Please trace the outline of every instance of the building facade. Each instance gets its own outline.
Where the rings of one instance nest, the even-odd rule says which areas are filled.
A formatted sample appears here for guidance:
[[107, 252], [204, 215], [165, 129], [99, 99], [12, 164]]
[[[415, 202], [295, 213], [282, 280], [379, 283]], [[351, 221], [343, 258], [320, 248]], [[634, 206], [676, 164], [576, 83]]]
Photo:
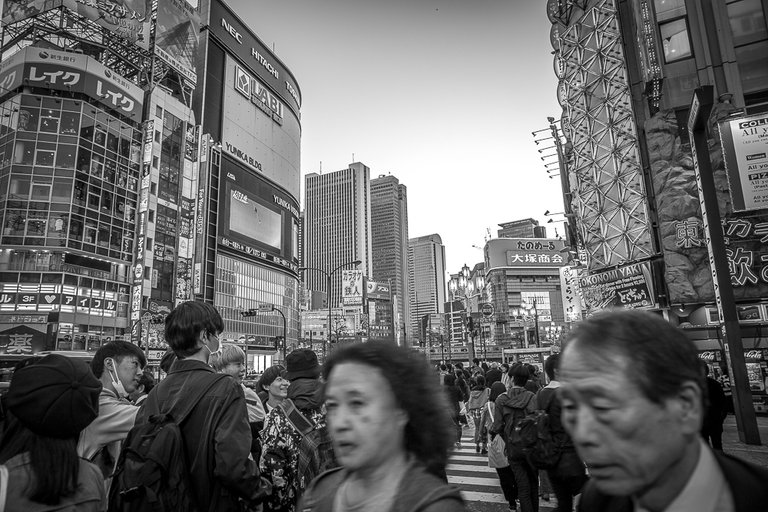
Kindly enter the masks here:
[[[218, 0], [202, 2], [200, 9], [208, 23], [201, 30], [198, 57], [199, 82], [193, 98], [193, 107], [201, 122], [201, 165], [195, 191], [197, 215], [195, 224], [196, 244], [194, 254], [194, 296], [212, 303], [219, 311], [226, 325], [221, 339], [241, 346], [249, 356], [249, 361], [268, 361], [257, 356], [274, 353], [276, 339], [285, 336], [287, 346], [297, 341], [299, 333], [299, 234], [300, 148], [301, 130], [300, 117], [301, 95], [299, 86], [289, 69], [227, 5]], [[263, 304], [273, 305], [275, 309], [244, 318], [240, 313]]]
[[370, 169], [362, 163], [357, 162], [340, 171], [325, 174], [311, 173], [305, 176], [305, 249], [304, 258], [306, 270], [303, 279], [309, 289], [325, 291], [328, 295], [326, 273], [331, 274], [330, 304], [333, 308], [342, 302], [342, 269], [351, 269], [355, 266], [347, 263], [360, 260], [358, 267], [364, 277], [370, 274], [372, 251], [370, 182]]
[[382, 175], [370, 182], [371, 194], [372, 271], [372, 280], [390, 284], [391, 294], [396, 297], [397, 310], [394, 318], [398, 343], [401, 343], [401, 334], [406, 332], [406, 326], [410, 326], [410, 302], [406, 300], [409, 296], [408, 288], [410, 284], [408, 277], [408, 223], [407, 188], [395, 177]]
[[446, 300], [446, 285], [445, 248], [438, 233], [409, 239], [408, 245], [410, 280], [412, 284], [412, 291], [409, 299], [411, 304], [411, 314], [410, 341], [406, 341], [406, 346], [415, 346], [424, 342], [420, 334], [421, 319], [426, 315], [434, 313], [444, 313], [444, 307]]
[[538, 221], [532, 218], [528, 218], [499, 224], [500, 229], [496, 232], [499, 238], [546, 238], [546, 227], [540, 226]]

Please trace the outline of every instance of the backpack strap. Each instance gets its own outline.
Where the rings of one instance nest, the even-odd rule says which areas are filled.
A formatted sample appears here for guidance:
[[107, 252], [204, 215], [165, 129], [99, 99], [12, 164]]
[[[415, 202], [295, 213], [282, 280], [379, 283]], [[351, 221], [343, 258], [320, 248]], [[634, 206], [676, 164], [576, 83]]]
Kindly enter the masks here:
[[286, 398], [279, 405], [279, 406], [286, 416], [288, 420], [294, 428], [304, 436], [316, 428], [316, 424], [306, 418], [303, 413], [297, 409], [292, 399]]

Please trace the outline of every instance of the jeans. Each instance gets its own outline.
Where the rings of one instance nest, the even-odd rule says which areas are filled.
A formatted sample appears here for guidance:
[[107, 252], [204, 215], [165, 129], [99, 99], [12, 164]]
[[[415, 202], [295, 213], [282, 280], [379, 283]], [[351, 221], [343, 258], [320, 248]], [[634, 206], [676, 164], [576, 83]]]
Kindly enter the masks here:
[[505, 499], [508, 501], [510, 508], [516, 507], [515, 501], [518, 495], [514, 474], [510, 466], [502, 468], [496, 468], [496, 470]]
[[538, 496], [538, 471], [530, 465], [526, 459], [510, 458], [510, 466], [514, 474], [518, 495], [521, 507], [521, 512], [538, 512], [539, 497]]

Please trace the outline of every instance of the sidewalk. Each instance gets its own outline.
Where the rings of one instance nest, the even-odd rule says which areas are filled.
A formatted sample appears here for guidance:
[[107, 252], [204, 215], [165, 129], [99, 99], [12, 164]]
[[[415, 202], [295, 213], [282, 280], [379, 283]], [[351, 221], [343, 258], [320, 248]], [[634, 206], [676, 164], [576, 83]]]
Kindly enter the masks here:
[[724, 423], [723, 442], [723, 446], [724, 452], [763, 467], [768, 468], [768, 416], [758, 415], [757, 420], [760, 437], [761, 445], [748, 445], [740, 442], [736, 425], [735, 415], [729, 414]]

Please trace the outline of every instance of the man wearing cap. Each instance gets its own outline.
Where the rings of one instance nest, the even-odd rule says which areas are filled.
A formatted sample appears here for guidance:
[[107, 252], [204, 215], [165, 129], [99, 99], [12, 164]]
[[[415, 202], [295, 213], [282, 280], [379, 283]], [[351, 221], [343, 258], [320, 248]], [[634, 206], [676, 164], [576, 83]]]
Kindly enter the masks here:
[[[302, 435], [288, 416], [296, 417], [296, 410], [299, 414], [299, 420], [304, 419], [310, 424], [314, 424], [317, 430], [327, 432], [320, 377], [320, 367], [315, 352], [308, 349], [297, 349], [286, 356], [286, 370], [283, 377], [290, 382], [287, 399], [279, 406], [271, 411], [266, 422], [267, 428], [262, 432], [263, 450], [260, 469], [271, 479], [273, 487], [272, 494], [265, 503], [265, 510], [285, 512], [293, 512], [299, 498], [308, 484], [316, 474], [304, 472], [301, 458], [305, 461], [311, 457], [318, 457], [317, 453], [303, 453], [301, 447]], [[319, 455], [324, 458], [330, 457], [332, 461], [328, 464], [332, 467], [336, 465], [332, 452]]]
[[76, 446], [81, 431], [97, 416], [101, 383], [92, 374], [86, 363], [56, 354], [51, 354], [18, 369], [14, 372], [6, 399], [9, 414], [5, 431], [0, 441], [0, 462], [7, 471], [7, 481], [0, 485], [0, 491], [7, 492], [4, 502], [0, 502], [0, 508], [7, 512], [24, 511], [61, 510], [100, 511], [106, 508], [105, 490], [101, 471], [94, 465], [78, 457]]
[[231, 375], [215, 373], [209, 365], [210, 356], [221, 351], [220, 334], [225, 327], [217, 310], [211, 305], [201, 301], [188, 301], [178, 305], [165, 319], [165, 339], [178, 358], [169, 369], [168, 376], [158, 384], [144, 402], [136, 419], [136, 425], [143, 425], [154, 415], [167, 412], [173, 417], [190, 411], [180, 426], [194, 497], [198, 510], [224, 512], [242, 510], [242, 502], [251, 507], [257, 506], [269, 489], [268, 483], [261, 479], [257, 463], [249, 457], [252, 438], [243, 390]]
[[99, 415], [81, 434], [78, 445], [78, 452], [80, 456], [97, 464], [102, 471], [108, 487], [119, 456], [121, 444], [134, 424], [138, 408], [128, 398], [138, 387], [146, 361], [143, 351], [137, 346], [131, 343], [122, 341], [114, 341], [105, 344], [97, 350], [91, 362], [91, 371], [101, 381], [103, 388], [99, 397]]

